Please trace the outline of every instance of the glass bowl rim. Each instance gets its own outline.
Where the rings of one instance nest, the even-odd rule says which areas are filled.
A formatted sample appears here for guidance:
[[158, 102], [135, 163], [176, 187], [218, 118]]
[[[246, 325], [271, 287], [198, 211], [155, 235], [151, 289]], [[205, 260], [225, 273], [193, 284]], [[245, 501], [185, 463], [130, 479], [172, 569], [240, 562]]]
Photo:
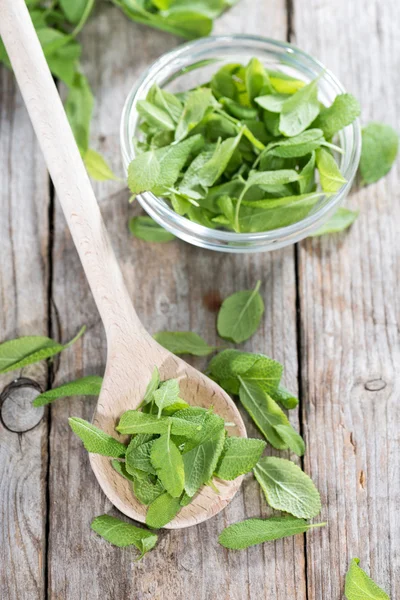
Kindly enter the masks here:
[[[161, 213], [170, 218], [190, 235], [192, 233], [200, 237], [212, 237], [215, 241], [240, 243], [281, 241], [288, 237], [299, 235], [304, 238], [319, 225], [325, 222], [325, 217], [329, 216], [347, 195], [351, 187], [358, 168], [361, 151], [361, 125], [358, 117], [345, 129], [350, 129], [353, 142], [352, 151], [353, 155], [343, 175], [347, 181], [340, 189], [329, 198], [321, 208], [297, 222], [287, 226], [263, 232], [245, 233], [232, 232], [206, 227], [178, 214], [161, 198], [151, 192], [144, 192], [137, 196], [139, 201], [144, 196], [157, 206]], [[335, 75], [320, 61], [291, 43], [262, 36], [243, 34], [232, 34], [228, 35], [209, 36], [185, 43], [163, 54], [150, 65], [135, 82], [129, 92], [123, 107], [120, 124], [120, 142], [125, 172], [127, 172], [127, 163], [131, 161], [135, 155], [132, 141], [127, 134], [131, 112], [135, 107], [135, 101], [142, 88], [151, 77], [171, 62], [184, 55], [190, 55], [191, 51], [196, 51], [211, 44], [239, 42], [263, 44], [283, 50], [288, 50], [293, 55], [299, 55], [306, 59], [323, 74], [322, 79], [329, 81], [330, 85], [334, 85], [339, 94], [346, 93], [346, 89]], [[158, 216], [154, 217], [164, 226], [164, 222]], [[305, 236], [301, 236], [301, 231], [305, 231]]]

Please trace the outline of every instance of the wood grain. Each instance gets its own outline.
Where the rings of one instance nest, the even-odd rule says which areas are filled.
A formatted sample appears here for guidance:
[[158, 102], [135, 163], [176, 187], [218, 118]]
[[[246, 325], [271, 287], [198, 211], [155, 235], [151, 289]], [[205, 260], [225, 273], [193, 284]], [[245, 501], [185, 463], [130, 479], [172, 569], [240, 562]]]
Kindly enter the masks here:
[[[399, 361], [399, 252], [398, 235], [400, 228], [398, 162], [390, 175], [379, 183], [351, 194], [349, 205], [360, 209], [360, 217], [348, 234], [307, 240], [299, 248], [299, 266], [303, 399], [303, 413], [308, 451], [305, 462], [322, 493], [323, 517], [329, 524], [319, 537], [309, 536], [307, 544], [309, 599], [342, 598], [343, 578], [351, 558], [360, 557], [362, 565], [393, 599], [400, 596], [400, 519], [398, 509], [400, 498], [399, 455], [399, 426], [400, 422], [398, 365]], [[397, 1], [364, 4], [361, 0], [321, 3], [317, 1], [295, 0], [293, 25], [296, 43], [325, 63], [361, 101], [363, 121], [380, 120], [400, 129], [400, 99], [398, 87], [398, 71], [400, 10]]]
[[[52, 456], [50, 488], [52, 497], [50, 527], [50, 598], [85, 598], [99, 593], [139, 600], [190, 596], [197, 599], [231, 598], [267, 598], [303, 600], [305, 596], [303, 541], [300, 537], [239, 553], [229, 553], [217, 544], [217, 535], [227, 524], [243, 518], [267, 513], [256, 483], [249, 478], [244, 482], [243, 491], [222, 514], [208, 522], [186, 530], [161, 534], [161, 541], [155, 553], [149, 554], [141, 564], [134, 566], [130, 552], [122, 553], [106, 544], [89, 530], [89, 523], [94, 516], [110, 510], [89, 469], [86, 453], [68, 431], [65, 418], [72, 414], [90, 419], [93, 408], [86, 402], [73, 401], [53, 406], [51, 452]], [[131, 238], [127, 230], [128, 217], [133, 213], [127, 202], [128, 194], [117, 184], [102, 184], [96, 191], [139, 316], [151, 333], [163, 329], [191, 329], [203, 334], [211, 344], [215, 342], [215, 309], [220, 299], [238, 289], [252, 287], [258, 278], [263, 279], [263, 293], [266, 300], [266, 315], [262, 328], [246, 347], [268, 353], [286, 363], [286, 384], [296, 391], [297, 371], [295, 316], [295, 281], [293, 249], [267, 255], [236, 257], [198, 250], [178, 241], [165, 245], [149, 244]], [[103, 7], [84, 31], [85, 65], [97, 99], [93, 144], [111, 157], [115, 170], [120, 169], [118, 119], [125, 97], [138, 74], [159, 55], [176, 44], [174, 38], [131, 23], [113, 9]], [[61, 215], [57, 210], [54, 263], [54, 296], [64, 335], [85, 320], [90, 329], [82, 342], [83, 349], [67, 363], [62, 359], [57, 381], [61, 381], [71, 374], [98, 372], [104, 364], [103, 334]], [[242, 31], [248, 14], [255, 32], [265, 32], [269, 6], [243, 1], [225, 19], [230, 31]], [[268, 32], [284, 39], [286, 32], [284, 3], [275, 6], [273, 19], [268, 21]], [[195, 360], [194, 365], [205, 367], [205, 360]], [[224, 32], [224, 20], [218, 23], [218, 32]], [[256, 435], [255, 429], [249, 426], [249, 434]], [[108, 53], [100, 51], [107, 43]], [[121, 56], [120, 46], [126, 49]]]
[[[347, 235], [303, 241], [297, 253], [302, 412], [302, 424], [308, 447], [304, 465], [321, 490], [327, 528], [307, 535], [306, 555], [301, 536], [235, 553], [219, 547], [215, 538], [222, 527], [248, 516], [268, 514], [256, 482], [247, 476], [241, 491], [225, 511], [207, 523], [182, 531], [161, 532], [158, 548], [137, 565], [131, 552], [112, 547], [89, 530], [92, 517], [107, 512], [121, 516], [105, 498], [90, 468], [88, 456], [67, 425], [68, 416], [92, 417], [95, 401], [84, 399], [61, 400], [51, 408], [48, 547], [48, 579], [45, 572], [46, 524], [47, 414], [37, 425], [28, 407], [32, 388], [1, 395], [15, 374], [0, 378], [0, 501], [0, 598], [6, 600], [68, 600], [123, 597], [129, 600], [168, 600], [190, 597], [194, 600], [342, 600], [343, 579], [350, 557], [359, 556], [364, 567], [394, 600], [400, 595], [400, 529], [399, 406], [398, 286], [399, 166], [384, 181], [351, 195], [350, 205], [362, 209], [360, 218]], [[83, 374], [102, 373], [106, 362], [104, 330], [58, 204], [53, 224], [48, 222], [49, 206], [48, 179], [28, 119], [10, 73], [0, 68], [0, 325], [1, 339], [26, 334], [49, 334], [49, 230], [54, 224], [52, 335], [65, 341], [84, 323], [89, 327], [85, 336], [55, 364], [56, 385]], [[231, 256], [199, 250], [179, 241], [157, 245], [131, 239], [127, 229], [127, 219], [139, 209], [128, 206], [128, 194], [121, 183], [96, 184], [95, 190], [140, 318], [151, 332], [167, 329], [189, 329], [202, 334], [210, 344], [216, 342], [215, 319], [220, 300], [234, 291], [252, 287], [260, 277], [266, 311], [262, 329], [243, 347], [268, 353], [285, 364], [285, 384], [296, 392], [298, 375], [296, 344], [296, 273], [293, 248], [260, 256]], [[243, 0], [217, 23], [215, 32], [246, 32], [284, 39], [289, 31], [292, 41], [322, 60], [363, 103], [363, 118], [387, 121], [399, 129], [398, 71], [400, 11], [395, 0], [366, 5], [362, 1], [328, 3]], [[102, 5], [83, 32], [84, 64], [97, 100], [91, 145], [105, 154], [120, 175], [119, 116], [126, 96], [135, 78], [157, 57], [177, 44], [176, 38], [129, 22], [115, 7]], [[47, 370], [44, 364], [24, 369], [22, 375], [45, 387]], [[194, 366], [204, 368], [206, 359], [193, 359]], [[258, 434], [247, 420], [249, 436]]]
[[[24, 106], [11, 73], [0, 67], [0, 254], [1, 258], [0, 277], [0, 341], [21, 335], [48, 334], [47, 309], [48, 264], [47, 260], [49, 237], [48, 220], [49, 194], [47, 174]], [[45, 596], [45, 582], [46, 544], [45, 535], [46, 513], [47, 420], [42, 411], [31, 409], [30, 402], [37, 392], [36, 385], [43, 387], [47, 384], [47, 366], [42, 363], [0, 377], [0, 596], [2, 600], [42, 600]], [[23, 380], [15, 382], [22, 375], [26, 385], [20, 386]]]

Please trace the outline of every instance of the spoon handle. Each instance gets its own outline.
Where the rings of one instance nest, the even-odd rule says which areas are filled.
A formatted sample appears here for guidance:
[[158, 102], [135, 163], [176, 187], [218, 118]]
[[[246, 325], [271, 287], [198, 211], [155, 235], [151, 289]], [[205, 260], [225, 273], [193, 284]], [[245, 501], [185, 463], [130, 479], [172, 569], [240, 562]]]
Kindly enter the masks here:
[[106, 330], [108, 344], [128, 332], [143, 335], [144, 331], [134, 309], [113, 250], [89, 179], [64, 110], [60, 97], [49, 69], [24, 0], [0, 0], [0, 32], [49, 171], [99, 311]]

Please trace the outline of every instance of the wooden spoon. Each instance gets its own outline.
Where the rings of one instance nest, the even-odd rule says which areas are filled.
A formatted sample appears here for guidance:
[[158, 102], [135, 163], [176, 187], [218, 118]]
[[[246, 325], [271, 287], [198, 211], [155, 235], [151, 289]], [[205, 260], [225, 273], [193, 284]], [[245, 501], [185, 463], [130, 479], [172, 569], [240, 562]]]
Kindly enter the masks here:
[[[143, 327], [134, 309], [113, 251], [88, 177], [65, 114], [64, 109], [44, 56], [24, 0], [0, 0], [0, 34], [4, 43], [67, 221], [106, 331], [108, 354], [104, 381], [93, 419], [94, 424], [116, 437], [115, 426], [122, 413], [139, 406], [155, 365], [159, 368], [162, 379], [179, 378], [182, 397], [191, 404], [204, 407], [214, 406], [216, 412], [228, 422], [235, 423], [229, 430], [229, 434], [246, 436], [246, 431], [240, 414], [229, 396], [214, 382], [157, 344]], [[115, 472], [107, 458], [90, 454], [90, 462], [99, 483], [109, 500], [121, 511], [133, 519], [144, 522], [146, 509], [133, 497], [130, 483]], [[167, 527], [180, 528], [200, 523], [216, 514], [228, 504], [240, 486], [241, 477], [231, 482], [216, 482], [220, 493], [216, 494], [210, 487], [204, 487], [192, 503], [182, 509], [179, 514]]]

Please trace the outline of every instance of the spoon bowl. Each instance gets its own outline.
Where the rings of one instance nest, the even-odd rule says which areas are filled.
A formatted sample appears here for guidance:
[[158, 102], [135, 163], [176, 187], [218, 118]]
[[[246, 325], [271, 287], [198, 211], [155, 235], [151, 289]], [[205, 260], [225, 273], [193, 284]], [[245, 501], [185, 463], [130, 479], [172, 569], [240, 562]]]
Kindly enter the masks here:
[[[130, 345], [122, 345], [115, 349], [115, 356], [109, 360], [100, 396], [96, 408], [93, 420], [93, 424], [126, 443], [128, 436], [118, 436], [115, 429], [122, 414], [129, 409], [135, 409], [140, 405], [153, 370], [157, 365], [162, 380], [177, 378], [180, 386], [180, 396], [191, 405], [207, 408], [213, 407], [215, 412], [230, 424], [227, 428], [228, 435], [232, 435], [246, 437], [246, 430], [238, 409], [227, 393], [213, 381], [162, 347], [142, 329], [140, 345], [146, 347], [145, 355], [139, 357], [135, 349], [138, 338], [134, 337]], [[215, 515], [227, 505], [240, 487], [242, 476], [232, 481], [223, 481], [216, 478], [214, 482], [219, 491], [218, 495], [210, 486], [204, 486], [189, 505], [185, 506], [165, 528], [182, 528], [197, 524]], [[145, 522], [146, 508], [134, 497], [131, 484], [114, 470], [109, 459], [100, 455], [90, 454], [90, 463], [101, 488], [112, 503], [122, 512], [136, 521]], [[127, 365], [126, 369], [120, 369], [123, 364]]]

